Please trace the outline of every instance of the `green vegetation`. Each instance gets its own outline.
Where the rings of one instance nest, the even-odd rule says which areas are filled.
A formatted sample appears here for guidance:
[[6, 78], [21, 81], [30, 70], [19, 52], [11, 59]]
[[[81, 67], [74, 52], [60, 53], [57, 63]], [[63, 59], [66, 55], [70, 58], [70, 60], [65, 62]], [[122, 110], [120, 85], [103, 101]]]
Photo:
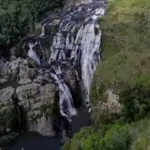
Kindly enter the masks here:
[[[114, 0], [109, 2], [109, 6], [105, 15], [100, 21], [103, 34], [102, 38], [102, 50], [104, 54], [104, 58], [101, 63], [96, 72], [95, 75], [91, 90], [91, 98], [94, 112], [93, 119], [94, 123], [91, 127], [82, 129], [78, 134], [74, 136], [72, 140], [64, 145], [63, 150], [92, 150], [90, 149], [99, 150], [150, 150], [150, 78], [150, 53], [149, 49], [150, 45], [150, 0]], [[118, 95], [118, 100], [122, 107], [119, 116], [115, 116], [108, 113], [108, 112], [111, 107], [105, 111], [101, 107], [107, 103], [108, 98], [106, 92], [108, 89], [112, 89], [114, 93]]]
[[124, 86], [125, 84], [129, 84], [130, 86], [134, 85], [139, 78], [150, 77], [150, 53], [149, 49], [150, 45], [150, 5], [150, 1], [146, 0], [141, 0], [143, 1], [137, 0], [113, 0], [110, 5], [105, 16], [100, 20], [101, 26], [103, 33], [102, 50], [104, 53], [104, 58], [97, 70], [95, 76], [93, 83], [92, 92], [92, 98], [94, 102], [100, 99], [101, 94], [99, 94], [101, 91], [101, 87], [104, 83], [104, 88], [117, 88], [117, 90]]
[[149, 150], [150, 146], [150, 142], [149, 138], [150, 134], [150, 120], [142, 120], [140, 121], [132, 124], [118, 125], [120, 124], [110, 125], [100, 126], [99, 129], [95, 130], [94, 128], [85, 128], [80, 131], [71, 141], [70, 143], [66, 143], [63, 148], [63, 150], [92, 150], [90, 149], [97, 150]]
[[122, 118], [125, 122], [129, 122], [136, 121], [143, 118], [149, 118], [150, 116], [150, 87], [144, 86], [143, 87], [143, 83], [141, 84], [139, 83], [135, 85], [137, 86], [131, 87], [129, 86], [124, 89], [120, 93], [120, 101], [123, 106], [122, 113]]
[[25, 36], [29, 31], [31, 32], [35, 30], [35, 25], [41, 18], [41, 17], [46, 11], [51, 10], [57, 7], [62, 5], [64, 1], [62, 0], [0, 0], [0, 46], [5, 45], [3, 46], [7, 45], [11, 46], [14, 45], [20, 41], [23, 36]]
[[100, 101], [105, 101], [106, 99], [104, 92], [108, 89], [112, 89], [116, 94], [120, 96], [120, 103], [131, 106], [130, 112], [128, 107], [128, 117], [132, 112], [137, 114], [131, 119], [136, 120], [140, 118], [140, 116], [149, 116], [149, 101], [150, 81], [150, 53], [149, 49], [150, 43], [150, 22], [150, 1], [146, 0], [141, 1], [139, 0], [114, 0], [110, 2], [110, 3], [105, 16], [100, 20], [101, 26], [103, 32], [102, 41], [102, 50], [104, 54], [104, 58], [102, 62], [96, 71], [93, 83], [91, 90], [91, 99], [94, 106]]

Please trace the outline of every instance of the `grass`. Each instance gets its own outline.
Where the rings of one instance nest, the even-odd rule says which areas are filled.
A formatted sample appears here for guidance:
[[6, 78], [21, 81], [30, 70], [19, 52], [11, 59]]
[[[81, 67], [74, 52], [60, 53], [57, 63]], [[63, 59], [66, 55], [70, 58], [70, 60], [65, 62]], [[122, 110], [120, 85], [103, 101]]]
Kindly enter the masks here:
[[93, 102], [101, 99], [100, 94], [99, 95], [101, 88], [102, 84], [104, 84], [106, 88], [113, 86], [117, 87], [122, 84], [127, 84], [131, 85], [135, 84], [138, 78], [142, 76], [149, 77], [150, 75], [150, 48], [149, 50], [150, 44], [150, 0], [114, 0], [110, 2], [110, 3], [105, 16], [100, 20], [100, 24], [103, 32], [102, 39], [102, 50], [104, 54], [104, 58], [96, 71], [91, 92]]

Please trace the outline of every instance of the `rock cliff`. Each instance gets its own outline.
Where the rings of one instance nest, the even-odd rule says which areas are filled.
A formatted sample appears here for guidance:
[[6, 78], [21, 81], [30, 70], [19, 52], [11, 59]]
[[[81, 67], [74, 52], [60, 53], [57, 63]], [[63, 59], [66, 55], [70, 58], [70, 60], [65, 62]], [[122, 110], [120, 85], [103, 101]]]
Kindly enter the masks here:
[[[7, 115], [6, 111], [10, 111], [14, 106], [14, 99], [13, 101], [12, 96], [15, 92], [16, 93], [19, 100], [18, 105], [22, 107], [24, 107], [23, 108], [27, 114], [28, 120], [27, 118], [28, 122], [27, 124], [30, 131], [36, 131], [43, 135], [52, 135], [54, 134], [52, 128], [50, 115], [46, 118], [46, 113], [52, 111], [50, 110], [52, 107], [54, 102], [55, 96], [57, 89], [50, 79], [46, 77], [46, 72], [43, 70], [39, 70], [35, 68], [31, 68], [30, 69], [28, 60], [17, 58], [16, 60], [12, 61], [6, 61], [6, 62], [1, 60], [0, 75], [0, 80], [1, 84], [0, 91], [0, 121], [3, 118], [10, 120], [9, 119], [10, 116]], [[4, 129], [3, 124], [2, 125], [1, 123], [0, 128], [1, 129]]]

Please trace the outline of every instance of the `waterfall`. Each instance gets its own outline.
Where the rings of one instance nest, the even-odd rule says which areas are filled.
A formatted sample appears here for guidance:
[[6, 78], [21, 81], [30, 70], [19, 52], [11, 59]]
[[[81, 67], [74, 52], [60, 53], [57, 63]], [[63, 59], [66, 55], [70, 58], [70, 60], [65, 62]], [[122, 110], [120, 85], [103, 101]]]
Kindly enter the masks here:
[[34, 43], [29, 43], [29, 47], [28, 56], [29, 57], [35, 61], [39, 66], [40, 64], [40, 60], [36, 53], [33, 49], [37, 44], [38, 43], [32, 44]]
[[[98, 63], [100, 63], [100, 56], [101, 36], [101, 32], [99, 24], [99, 18], [103, 16], [105, 12], [105, 0], [91, 0], [90, 3], [82, 4], [77, 6], [71, 7], [65, 12], [64, 12], [60, 18], [59, 24], [59, 28], [53, 39], [52, 44], [50, 48], [50, 55], [48, 63], [49, 63], [52, 69], [48, 72], [58, 86], [59, 90], [59, 98], [60, 96], [59, 102], [60, 114], [64, 117], [71, 123], [71, 117], [77, 113], [73, 103], [73, 98], [71, 94], [70, 90], [68, 86], [65, 82], [63, 74], [64, 71], [62, 67], [62, 64], [70, 61], [72, 66], [70, 66], [76, 70], [77, 77], [80, 82], [82, 86], [82, 95], [84, 99], [84, 103], [89, 107], [90, 105], [90, 101], [89, 97], [91, 82]], [[40, 43], [40, 38], [46, 37], [48, 36], [45, 31], [46, 26], [53, 24], [49, 18], [50, 21], [44, 21], [41, 33], [37, 39], [43, 52], [44, 48]], [[29, 42], [29, 56], [38, 63], [40, 63], [39, 58], [33, 50], [34, 45]]]
[[73, 99], [68, 86], [67, 86], [63, 80], [62, 76], [62, 72], [60, 66], [55, 67], [57, 66], [51, 68], [55, 69], [54, 70], [54, 73], [51, 73], [51, 77], [52, 77], [58, 86], [59, 90], [59, 95], [60, 99], [59, 100], [60, 114], [64, 117], [70, 122], [72, 121], [71, 118], [74, 115], [76, 115], [76, 111], [73, 104]]

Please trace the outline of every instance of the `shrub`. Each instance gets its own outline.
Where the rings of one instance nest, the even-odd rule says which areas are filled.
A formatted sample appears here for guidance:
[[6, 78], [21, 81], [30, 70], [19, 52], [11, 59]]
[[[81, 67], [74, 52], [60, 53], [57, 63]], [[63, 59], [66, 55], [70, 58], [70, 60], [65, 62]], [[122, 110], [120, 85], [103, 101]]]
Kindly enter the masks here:
[[122, 116], [123, 119], [128, 122], [135, 121], [148, 117], [150, 117], [150, 86], [148, 84], [150, 80], [147, 80], [142, 77], [140, 77], [140, 78], [134, 86], [128, 86], [121, 91], [120, 94], [120, 101], [123, 105]]
[[64, 150], [92, 150], [90, 149], [98, 150], [149, 150], [150, 144], [150, 139], [149, 141], [150, 133], [150, 120], [142, 120], [132, 124], [117, 124], [119, 123], [108, 125], [103, 125], [96, 129], [92, 127], [90, 128], [88, 128], [82, 129], [80, 133], [79, 133], [75, 136], [73, 138], [69, 144], [64, 146], [63, 149]]
[[131, 136], [128, 129], [130, 127], [126, 126], [119, 125], [115, 125], [107, 131], [105, 137], [100, 140], [99, 149], [100, 150], [128, 150], [131, 144]]
[[46, 11], [51, 10], [63, 4], [64, 1], [62, 0], [0, 0], [0, 46], [3, 45], [14, 45], [19, 42], [19, 40], [29, 32], [34, 31], [35, 25], [35, 23], [39, 21], [41, 18], [41, 17]]

